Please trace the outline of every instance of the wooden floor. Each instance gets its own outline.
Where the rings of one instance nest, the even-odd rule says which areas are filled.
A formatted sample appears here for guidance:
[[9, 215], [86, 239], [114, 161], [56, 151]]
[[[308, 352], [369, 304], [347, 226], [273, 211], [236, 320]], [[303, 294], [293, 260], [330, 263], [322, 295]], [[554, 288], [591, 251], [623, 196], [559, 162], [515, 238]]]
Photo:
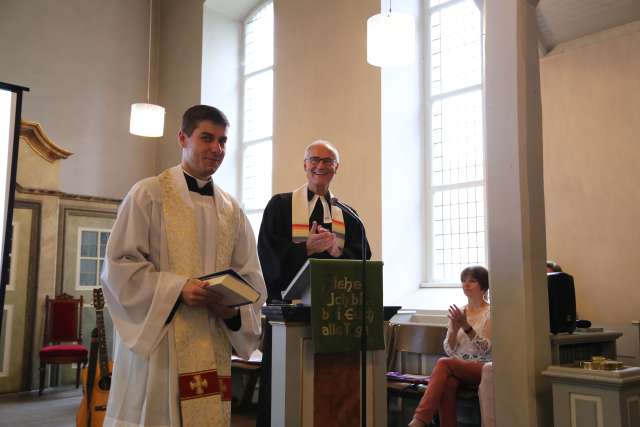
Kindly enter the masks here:
[[44, 426], [67, 427], [75, 427], [75, 414], [81, 400], [81, 390], [70, 387], [61, 387], [46, 390], [43, 396], [39, 397], [37, 391], [13, 394], [0, 395], [0, 426], [22, 426], [27, 427]]
[[[37, 392], [30, 392], [0, 395], [0, 426], [41, 427], [76, 427], [75, 415], [81, 400], [81, 390], [73, 387], [58, 387], [45, 390], [43, 396], [39, 397]], [[232, 414], [231, 427], [255, 427], [255, 415], [248, 413], [246, 414]]]

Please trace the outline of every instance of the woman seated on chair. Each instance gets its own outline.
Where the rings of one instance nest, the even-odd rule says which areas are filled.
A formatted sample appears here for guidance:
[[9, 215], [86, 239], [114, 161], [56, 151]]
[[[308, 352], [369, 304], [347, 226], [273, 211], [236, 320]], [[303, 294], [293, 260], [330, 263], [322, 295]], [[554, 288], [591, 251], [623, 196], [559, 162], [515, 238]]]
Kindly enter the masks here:
[[459, 309], [455, 304], [449, 307], [449, 321], [447, 335], [444, 342], [444, 350], [449, 357], [439, 358], [432, 372], [426, 392], [422, 397], [409, 427], [422, 427], [429, 424], [438, 412], [441, 427], [456, 427], [456, 396], [459, 385], [477, 387], [481, 380], [483, 365], [491, 360], [491, 331], [490, 308], [487, 299], [487, 293], [489, 289], [488, 272], [483, 266], [472, 266], [464, 269], [461, 274], [462, 289], [468, 300], [467, 305]]

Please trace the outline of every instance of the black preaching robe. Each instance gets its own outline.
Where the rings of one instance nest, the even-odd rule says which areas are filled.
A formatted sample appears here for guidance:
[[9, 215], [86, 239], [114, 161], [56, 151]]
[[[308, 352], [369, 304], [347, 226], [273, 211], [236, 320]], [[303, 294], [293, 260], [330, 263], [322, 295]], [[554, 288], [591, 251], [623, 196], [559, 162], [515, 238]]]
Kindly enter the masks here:
[[[282, 299], [281, 292], [286, 289], [295, 275], [304, 264], [308, 258], [327, 259], [335, 259], [327, 252], [318, 253], [307, 257], [306, 242], [296, 243], [292, 242], [292, 193], [282, 193], [272, 197], [265, 209], [263, 216], [258, 239], [258, 253], [268, 292], [268, 302]], [[345, 225], [345, 243], [343, 251], [339, 259], [361, 259], [362, 253], [362, 233], [359, 225], [348, 213], [343, 211], [343, 217]], [[331, 223], [323, 224], [323, 207], [319, 198], [309, 219], [309, 228], [314, 221], [331, 231]], [[372, 256], [368, 242], [365, 242], [367, 260]], [[308, 200], [312, 199], [314, 194], [308, 190]]]
[[[306, 242], [296, 243], [292, 242], [292, 192], [274, 195], [265, 208], [258, 238], [258, 254], [268, 292], [268, 303], [282, 299], [281, 292], [287, 288], [293, 278], [309, 257], [306, 251]], [[259, 406], [257, 420], [257, 427], [270, 427], [271, 353], [271, 327], [267, 322], [263, 344], [263, 367], [260, 381]], [[343, 217], [345, 225], [345, 245], [340, 259], [361, 259], [362, 249], [362, 233], [359, 225], [349, 214], [343, 211]], [[322, 202], [318, 200], [309, 219], [309, 229], [314, 221], [331, 231], [331, 223], [323, 224], [323, 211]], [[311, 258], [334, 259], [328, 252], [312, 254]], [[365, 242], [367, 259], [371, 258], [371, 253], [368, 242]], [[308, 190], [308, 200], [312, 199], [314, 194]]]

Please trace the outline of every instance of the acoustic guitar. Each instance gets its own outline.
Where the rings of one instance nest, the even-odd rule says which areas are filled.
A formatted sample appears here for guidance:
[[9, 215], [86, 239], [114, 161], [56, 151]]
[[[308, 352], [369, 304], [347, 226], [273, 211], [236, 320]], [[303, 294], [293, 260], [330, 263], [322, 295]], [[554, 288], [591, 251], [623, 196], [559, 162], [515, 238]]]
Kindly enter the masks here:
[[[96, 327], [94, 332], [97, 349], [99, 363], [96, 367], [95, 352], [94, 357], [90, 358], [89, 366], [83, 369], [82, 374], [83, 394], [83, 398], [77, 413], [76, 422], [77, 427], [102, 427], [105, 416], [111, 380], [112, 362], [108, 359], [103, 312], [104, 308], [104, 299], [101, 288], [93, 289], [93, 304], [96, 311]], [[90, 374], [92, 371], [96, 373], [92, 377]], [[91, 360], [93, 359], [93, 367]]]

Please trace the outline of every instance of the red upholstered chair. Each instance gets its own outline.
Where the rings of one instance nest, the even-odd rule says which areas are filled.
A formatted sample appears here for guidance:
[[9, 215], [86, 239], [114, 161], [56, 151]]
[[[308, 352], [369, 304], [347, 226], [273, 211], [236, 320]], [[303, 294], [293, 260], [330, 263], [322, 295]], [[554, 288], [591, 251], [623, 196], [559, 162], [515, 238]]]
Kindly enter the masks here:
[[52, 299], [46, 296], [45, 305], [45, 321], [43, 346], [39, 353], [40, 363], [39, 395], [43, 393], [46, 368], [47, 364], [77, 364], [76, 383], [76, 389], [79, 385], [81, 366], [86, 364], [88, 351], [82, 344], [82, 315], [83, 297], [75, 298], [67, 294], [61, 294]]

